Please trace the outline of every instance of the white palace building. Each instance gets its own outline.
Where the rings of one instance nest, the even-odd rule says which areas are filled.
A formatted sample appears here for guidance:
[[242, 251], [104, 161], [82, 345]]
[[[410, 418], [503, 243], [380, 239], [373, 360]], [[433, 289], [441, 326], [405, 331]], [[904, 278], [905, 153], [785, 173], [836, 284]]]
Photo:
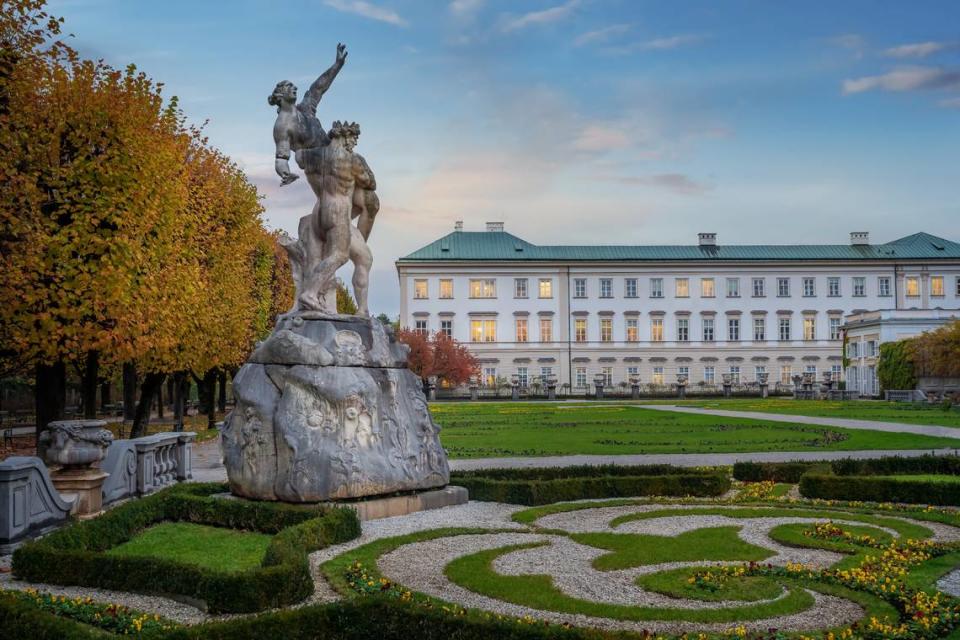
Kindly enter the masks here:
[[[960, 308], [960, 244], [921, 232], [883, 244], [870, 244], [867, 232], [852, 233], [849, 245], [723, 245], [714, 233], [701, 233], [695, 246], [539, 246], [504, 231], [503, 223], [490, 222], [485, 232], [464, 231], [458, 222], [453, 232], [396, 261], [401, 291], [400, 325], [428, 332], [441, 331], [468, 345], [480, 361], [485, 385], [515, 375], [524, 386], [539, 376], [554, 376], [575, 390], [585, 389], [599, 373], [612, 387], [637, 376], [643, 384], [671, 384], [678, 375], [687, 375], [690, 385], [719, 384], [724, 373], [741, 383], [755, 382], [759, 373], [769, 373], [770, 384], [792, 385], [792, 375], [831, 371], [837, 380], [843, 377], [843, 331], [846, 316], [877, 310]], [[868, 396], [875, 388], [874, 370], [857, 375]]]

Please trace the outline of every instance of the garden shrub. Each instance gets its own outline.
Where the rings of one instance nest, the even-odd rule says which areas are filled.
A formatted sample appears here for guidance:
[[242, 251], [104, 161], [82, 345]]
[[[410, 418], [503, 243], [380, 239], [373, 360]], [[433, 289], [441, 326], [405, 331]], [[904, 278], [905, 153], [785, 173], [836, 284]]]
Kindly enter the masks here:
[[733, 477], [738, 480], [748, 482], [769, 481], [787, 483], [798, 483], [802, 475], [808, 471], [819, 469], [828, 470], [830, 462], [817, 461], [795, 461], [782, 463], [766, 462], [736, 462], [733, 466]]
[[831, 468], [834, 474], [846, 476], [859, 475], [935, 474], [948, 475], [960, 475], [960, 456], [949, 455], [945, 456], [924, 455], [917, 457], [909, 457], [894, 456], [868, 460], [846, 459], [836, 461], [832, 463]]
[[580, 499], [646, 496], [718, 496], [730, 489], [730, 479], [721, 471], [701, 471], [666, 465], [643, 466], [591, 466], [532, 469], [496, 469], [454, 473], [451, 477], [451, 483], [466, 487], [472, 500], [500, 502], [533, 506]]
[[[210, 612], [251, 612], [296, 603], [314, 591], [307, 554], [329, 545], [347, 541], [360, 536], [360, 524], [355, 512], [345, 508], [314, 507], [214, 498], [211, 494], [224, 492], [227, 486], [218, 484], [192, 484], [177, 486], [115, 508], [94, 520], [74, 524], [16, 549], [13, 558], [13, 572], [17, 577], [34, 582], [85, 586], [162, 595], [172, 595], [203, 601]], [[242, 572], [225, 572], [161, 558], [106, 555], [105, 551], [127, 541], [140, 531], [161, 521], [180, 521], [274, 534], [260, 567]]]
[[880, 357], [877, 369], [878, 382], [881, 390], [912, 390], [916, 388], [917, 380], [913, 363], [910, 356], [910, 340], [902, 340], [901, 341], [884, 343], [880, 345]]
[[814, 473], [807, 473], [800, 480], [800, 492], [803, 497], [836, 500], [851, 500], [875, 502], [890, 502], [937, 505], [960, 505], [960, 482], [940, 482], [915, 479], [903, 479], [865, 475], [857, 476]]

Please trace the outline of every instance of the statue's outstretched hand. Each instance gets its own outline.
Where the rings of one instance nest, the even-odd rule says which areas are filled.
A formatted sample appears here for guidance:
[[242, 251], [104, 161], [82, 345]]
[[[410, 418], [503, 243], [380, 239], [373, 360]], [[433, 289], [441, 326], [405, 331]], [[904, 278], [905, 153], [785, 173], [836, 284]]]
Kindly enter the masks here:
[[299, 175], [292, 173], [286, 173], [281, 176], [281, 186], [285, 186], [293, 182], [298, 179]]
[[338, 43], [337, 48], [336, 61], [339, 63], [344, 63], [347, 56], [346, 45], [342, 44], [343, 43]]

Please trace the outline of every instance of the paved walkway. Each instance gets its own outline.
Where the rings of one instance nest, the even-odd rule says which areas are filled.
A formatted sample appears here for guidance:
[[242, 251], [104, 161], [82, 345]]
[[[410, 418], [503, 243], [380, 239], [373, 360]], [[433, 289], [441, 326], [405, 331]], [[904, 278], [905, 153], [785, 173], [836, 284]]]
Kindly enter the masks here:
[[[738, 461], [779, 462], [802, 460], [831, 460], [849, 458], [869, 459], [890, 456], [916, 457], [929, 454], [960, 455], [960, 442], [957, 449], [917, 450], [820, 451], [744, 453], [688, 454], [588, 455], [459, 459], [450, 461], [451, 470], [469, 470], [491, 468], [529, 468], [586, 465], [618, 464], [623, 465], [668, 464], [685, 467], [708, 466], [728, 466]], [[218, 441], [212, 440], [194, 446], [194, 482], [226, 482], [226, 473], [221, 461]]]
[[722, 417], [762, 420], [769, 422], [777, 422], [796, 423], [832, 427], [889, 432], [908, 433], [919, 435], [960, 439], [960, 428], [868, 420], [783, 414], [748, 411], [736, 411], [717, 409], [708, 409], [671, 405], [641, 405], [633, 405], [638, 408], [671, 412], [717, 416]]

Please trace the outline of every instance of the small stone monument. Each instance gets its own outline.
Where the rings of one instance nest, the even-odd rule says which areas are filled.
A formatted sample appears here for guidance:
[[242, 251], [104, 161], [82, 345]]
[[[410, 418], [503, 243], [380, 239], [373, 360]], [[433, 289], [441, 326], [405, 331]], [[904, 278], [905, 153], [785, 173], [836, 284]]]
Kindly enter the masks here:
[[[241, 497], [292, 502], [315, 502], [435, 489], [449, 484], [448, 461], [439, 439], [439, 428], [430, 415], [421, 380], [407, 368], [408, 346], [398, 342], [392, 330], [367, 313], [367, 284], [372, 255], [366, 242], [379, 207], [374, 176], [364, 158], [354, 151], [361, 130], [355, 123], [335, 122], [328, 132], [317, 119], [316, 107], [347, 59], [346, 48], [338, 44], [335, 63], [312, 84], [298, 104], [296, 87], [289, 81], [279, 82], [267, 102], [279, 110], [273, 131], [276, 148], [275, 168], [284, 186], [297, 180], [288, 163], [292, 153], [317, 199], [312, 212], [301, 219], [298, 239], [281, 238], [289, 256], [296, 294], [293, 309], [279, 317], [273, 333], [258, 346], [234, 378], [235, 408], [224, 422], [221, 444], [231, 492]], [[353, 283], [359, 315], [339, 315], [336, 308], [336, 270], [350, 260], [354, 265]], [[445, 490], [446, 504], [466, 502], [466, 490]], [[435, 499], [422, 499], [431, 506], [443, 506]]]
[[606, 382], [606, 378], [604, 374], [599, 373], [594, 376], [595, 396], [595, 400], [604, 400], [604, 387]]
[[765, 372], [762, 372], [757, 375], [762, 398], [767, 398], [768, 394], [769, 384], [768, 385], [769, 374]]
[[635, 400], [639, 399], [640, 395], [640, 378], [637, 376], [632, 376], [629, 380], [631, 388], [631, 399]]
[[677, 388], [678, 398], [681, 400], [685, 399], [686, 395], [686, 390], [688, 383], [688, 376], [681, 374], [677, 374]]
[[476, 376], [471, 376], [470, 378], [468, 388], [469, 386], [470, 400], [473, 401], [477, 401], [479, 398], [479, 382]]
[[723, 394], [725, 398], [730, 398], [732, 394], [733, 374], [726, 373], [722, 375], [722, 380]]
[[558, 380], [556, 376], [552, 375], [547, 375], [544, 381], [547, 391], [547, 400], [556, 400], [556, 391]]
[[511, 376], [510, 386], [511, 388], [511, 400], [515, 401], [519, 400], [519, 396], [520, 388], [518, 376], [515, 374]]
[[38, 438], [38, 453], [51, 468], [50, 478], [57, 491], [67, 497], [76, 495], [75, 514], [81, 518], [92, 518], [101, 513], [103, 508], [102, 493], [103, 482], [110, 475], [92, 466], [104, 458], [106, 451], [113, 439], [112, 433], [106, 429], [106, 422], [98, 420], [67, 420], [51, 422]]

